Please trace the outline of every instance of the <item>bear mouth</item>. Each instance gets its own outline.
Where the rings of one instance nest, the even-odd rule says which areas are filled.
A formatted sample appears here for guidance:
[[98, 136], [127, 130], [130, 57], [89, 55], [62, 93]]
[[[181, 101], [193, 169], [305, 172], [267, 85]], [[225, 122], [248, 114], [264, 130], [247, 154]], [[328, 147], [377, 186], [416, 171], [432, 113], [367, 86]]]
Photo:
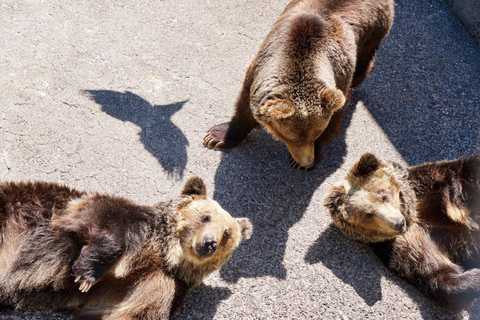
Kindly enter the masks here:
[[400, 229], [398, 230], [396, 230], [398, 234], [398, 235], [402, 235], [406, 233], [407, 229], [406, 223], [404, 221], [404, 223]]
[[210, 251], [200, 250], [196, 250], [196, 253], [199, 258], [204, 259], [211, 257], [215, 251], [215, 250]]
[[294, 170], [298, 172], [298, 171], [302, 171], [307, 172], [312, 171], [315, 165], [315, 163], [314, 163], [309, 167], [305, 167], [301, 165], [291, 156], [290, 155], [289, 163], [290, 167]]
[[216, 251], [218, 247], [218, 246], [217, 242], [212, 239], [208, 239], [204, 241], [200, 244], [196, 246], [195, 247], [195, 251], [198, 257], [202, 259], [208, 258], [212, 256]]

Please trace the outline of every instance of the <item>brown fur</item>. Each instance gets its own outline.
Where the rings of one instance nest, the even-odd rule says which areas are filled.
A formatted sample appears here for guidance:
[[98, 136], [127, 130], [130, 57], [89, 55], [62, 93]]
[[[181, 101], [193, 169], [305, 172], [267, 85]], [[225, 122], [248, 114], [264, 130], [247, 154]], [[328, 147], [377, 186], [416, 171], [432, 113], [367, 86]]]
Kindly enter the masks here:
[[342, 0], [338, 1], [322, 0], [294, 0], [287, 5], [267, 36], [246, 73], [244, 83], [235, 107], [235, 112], [230, 122], [213, 126], [205, 136], [204, 145], [210, 148], [227, 148], [237, 146], [253, 128], [260, 124], [277, 139], [285, 143], [293, 159], [292, 165], [307, 168], [314, 166], [316, 156], [319, 162], [320, 147], [336, 134], [344, 112], [335, 112], [342, 108], [349, 94], [350, 88], [360, 85], [373, 69], [376, 53], [382, 40], [388, 33], [393, 22], [393, 0]]
[[432, 162], [408, 168], [404, 168], [398, 164], [380, 159], [371, 154], [365, 154], [352, 168], [341, 184], [333, 187], [326, 196], [324, 202], [329, 211], [334, 222], [347, 237], [370, 244], [376, 254], [388, 268], [436, 299], [441, 304], [454, 310], [466, 309], [472, 301], [480, 295], [480, 156], [475, 156], [449, 161]]
[[253, 228], [247, 218], [234, 219], [214, 201], [207, 197], [205, 185], [200, 178], [195, 177], [187, 181], [181, 194], [178, 198], [152, 206], [139, 206], [123, 198], [81, 192], [51, 183], [39, 182], [5, 182], [0, 184], [0, 304], [18, 310], [40, 310], [69, 313], [78, 318], [93, 319], [168, 319], [182, 306], [188, 292], [213, 271], [219, 269], [230, 257], [234, 249], [244, 240], [250, 237]]

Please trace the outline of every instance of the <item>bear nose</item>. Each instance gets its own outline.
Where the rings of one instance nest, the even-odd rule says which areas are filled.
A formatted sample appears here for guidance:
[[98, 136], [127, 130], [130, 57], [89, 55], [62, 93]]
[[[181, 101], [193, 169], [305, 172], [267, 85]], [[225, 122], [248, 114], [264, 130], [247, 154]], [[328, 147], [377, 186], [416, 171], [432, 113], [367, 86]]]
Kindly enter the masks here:
[[216, 250], [218, 246], [217, 242], [212, 238], [208, 237], [203, 242], [201, 247], [199, 251], [200, 256], [203, 257], [208, 257], [212, 255]]
[[398, 219], [394, 226], [394, 229], [400, 232], [400, 233], [404, 233], [405, 231], [405, 219], [402, 217]]

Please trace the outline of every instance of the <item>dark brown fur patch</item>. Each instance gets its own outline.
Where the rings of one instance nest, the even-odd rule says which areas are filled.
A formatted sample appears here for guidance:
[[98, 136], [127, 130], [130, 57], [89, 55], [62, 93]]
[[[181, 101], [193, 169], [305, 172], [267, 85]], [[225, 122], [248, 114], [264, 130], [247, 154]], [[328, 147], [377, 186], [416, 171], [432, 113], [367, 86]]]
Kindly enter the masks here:
[[189, 195], [206, 196], [207, 192], [206, 187], [202, 179], [198, 177], [192, 177], [185, 183], [182, 191], [182, 195], [191, 196]]
[[378, 159], [374, 155], [370, 153], [367, 153], [362, 155], [360, 159], [357, 163], [352, 170], [353, 175], [359, 177], [368, 175], [372, 172], [376, 170], [380, 167], [380, 163]]
[[328, 209], [332, 211], [336, 211], [340, 206], [344, 204], [344, 199], [346, 196], [345, 186], [333, 186], [329, 191], [327, 195], [324, 199], [324, 204]]
[[289, 53], [297, 59], [305, 58], [313, 52], [311, 51], [318, 49], [321, 44], [321, 38], [325, 36], [327, 27], [324, 20], [317, 15], [303, 14], [293, 18], [290, 29], [287, 48], [292, 49]]

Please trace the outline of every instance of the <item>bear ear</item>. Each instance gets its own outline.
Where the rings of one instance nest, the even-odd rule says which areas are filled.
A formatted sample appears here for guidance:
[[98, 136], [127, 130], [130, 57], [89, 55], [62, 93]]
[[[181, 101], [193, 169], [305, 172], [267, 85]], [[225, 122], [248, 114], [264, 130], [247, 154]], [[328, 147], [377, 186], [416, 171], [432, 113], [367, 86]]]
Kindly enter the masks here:
[[248, 218], [236, 218], [236, 220], [239, 225], [240, 226], [242, 239], [240, 240], [242, 241], [250, 239], [251, 236], [253, 231], [253, 227], [251, 223]]
[[334, 88], [329, 88], [327, 87], [320, 91], [320, 98], [322, 102], [322, 103], [328, 111], [333, 113], [335, 111], [339, 109], [345, 104], [346, 100], [346, 99], [342, 91], [338, 89]]
[[290, 117], [294, 114], [295, 109], [288, 100], [282, 99], [276, 99], [272, 100], [268, 100], [260, 109], [260, 113], [259, 116], [263, 118], [284, 119]]
[[328, 208], [330, 212], [331, 215], [339, 211], [340, 207], [345, 203], [346, 190], [344, 186], [342, 185], [336, 185], [338, 186], [333, 186], [328, 192], [324, 198], [323, 202], [324, 206]]
[[197, 195], [198, 196], [207, 196], [207, 192], [206, 187], [203, 181], [200, 177], [195, 176], [186, 181], [186, 182], [181, 193], [182, 195], [187, 196]]
[[380, 162], [378, 158], [374, 155], [370, 153], [366, 153], [361, 156], [360, 160], [356, 163], [352, 169], [353, 176], [354, 175], [358, 177], [367, 175], [378, 169], [380, 166]]

